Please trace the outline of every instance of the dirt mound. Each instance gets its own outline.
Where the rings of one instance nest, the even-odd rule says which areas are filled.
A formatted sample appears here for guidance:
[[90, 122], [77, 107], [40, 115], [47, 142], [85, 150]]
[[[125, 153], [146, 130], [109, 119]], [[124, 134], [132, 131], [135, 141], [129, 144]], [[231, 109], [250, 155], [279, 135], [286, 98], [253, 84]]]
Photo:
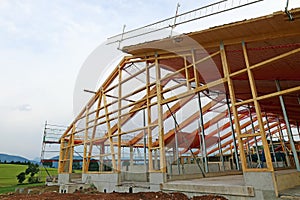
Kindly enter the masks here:
[[[159, 199], [170, 200], [190, 200], [187, 196], [181, 193], [174, 193], [152, 192], [126, 193], [116, 193], [118, 192], [110, 193], [100, 193], [93, 188], [85, 189], [77, 191], [72, 194], [62, 194], [58, 193], [58, 187], [47, 187], [44, 186], [40, 187], [35, 187], [27, 188], [19, 194], [17, 193], [13, 193], [2, 195], [0, 195], [0, 200], [48, 200], [71, 200], [75, 199], [82, 200], [155, 200]], [[206, 195], [204, 196], [197, 196], [190, 199], [192, 200], [226, 200], [226, 198], [220, 196]]]

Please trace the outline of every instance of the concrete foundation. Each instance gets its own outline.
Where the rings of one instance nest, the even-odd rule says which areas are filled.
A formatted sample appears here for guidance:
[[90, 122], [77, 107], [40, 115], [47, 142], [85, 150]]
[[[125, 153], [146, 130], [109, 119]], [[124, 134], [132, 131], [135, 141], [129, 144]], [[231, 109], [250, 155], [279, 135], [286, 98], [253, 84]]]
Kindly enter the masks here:
[[75, 193], [73, 192], [77, 191], [88, 188], [91, 186], [88, 184], [82, 184], [74, 183], [70, 183], [68, 184], [61, 184], [59, 189], [59, 193]]
[[[188, 175], [189, 174], [194, 174], [201, 173], [201, 170], [200, 170], [198, 165], [194, 163], [195, 164], [188, 164], [180, 165], [180, 173], [179, 173], [178, 165], [176, 165], [168, 166], [168, 175], [170, 176], [182, 174]], [[226, 170], [232, 170], [232, 168], [230, 162], [224, 162], [224, 166], [223, 168], [222, 162], [209, 162], [208, 164], [208, 168], [209, 172], [220, 172]], [[172, 166], [172, 170], [171, 168]]]
[[159, 173], [153, 172], [149, 174], [150, 184], [150, 190], [153, 191], [161, 191], [161, 188], [162, 184], [166, 182], [167, 178], [165, 173]]
[[[129, 192], [130, 190], [134, 192], [151, 192], [155, 191], [172, 192], [182, 192], [190, 197], [209, 194], [224, 196], [230, 200], [246, 199], [249, 200], [259, 200], [280, 199], [280, 195], [290, 194], [284, 191], [288, 188], [292, 188], [296, 186], [300, 186], [300, 173], [295, 170], [284, 170], [272, 172], [245, 172], [241, 175], [228, 175], [229, 172], [208, 173], [205, 178], [196, 176], [191, 174], [181, 175], [177, 175], [178, 177], [189, 178], [189, 180], [171, 179], [167, 181], [165, 173], [155, 172], [149, 173], [149, 181], [139, 181], [140, 180], [144, 180], [145, 173], [136, 173], [137, 177], [134, 177], [134, 173], [129, 172], [132, 170], [143, 170], [141, 165], [139, 169], [132, 166], [127, 172], [132, 174], [118, 173], [96, 174], [83, 174], [79, 182], [75, 183], [73, 177], [67, 174], [60, 174], [58, 178], [61, 193], [71, 193], [77, 190], [84, 189], [88, 187], [95, 186], [99, 192]], [[121, 180], [122, 176], [132, 177], [138, 181], [129, 180], [127, 181]]]
[[58, 183], [59, 185], [66, 184], [70, 183], [70, 174], [59, 174], [58, 177]]
[[117, 188], [120, 183], [119, 178], [119, 174], [117, 173], [109, 173], [107, 174], [83, 174], [82, 177], [82, 182], [83, 182], [87, 184], [92, 185], [96, 187], [98, 191], [103, 192], [108, 192], [108, 193], [112, 192], [117, 191]]
[[273, 199], [277, 199], [277, 197], [278, 195], [276, 186], [274, 186], [275, 181], [275, 177], [274, 172], [244, 172], [244, 180], [246, 185], [251, 186], [255, 189], [255, 195], [253, 198], [249, 198], [252, 200]]
[[163, 184], [162, 189], [165, 192], [173, 192], [178, 191], [187, 194], [189, 197], [203, 195], [207, 194], [220, 195], [224, 196], [229, 199], [247, 199], [250, 197], [254, 197], [255, 193], [253, 187], [245, 185], [242, 175], [233, 175], [235, 176], [230, 176], [216, 177], [206, 178], [187, 180], [171, 181], [167, 183]]
[[280, 193], [285, 190], [291, 188], [295, 187], [296, 186], [300, 186], [300, 172], [295, 170], [283, 170], [275, 172], [275, 176], [277, 183], [277, 188], [279, 192]]
[[124, 181], [130, 181], [143, 182], [147, 182], [148, 180], [148, 173], [146, 171], [146, 166], [142, 165], [134, 165], [130, 166], [124, 167], [122, 169], [121, 176], [121, 180]]

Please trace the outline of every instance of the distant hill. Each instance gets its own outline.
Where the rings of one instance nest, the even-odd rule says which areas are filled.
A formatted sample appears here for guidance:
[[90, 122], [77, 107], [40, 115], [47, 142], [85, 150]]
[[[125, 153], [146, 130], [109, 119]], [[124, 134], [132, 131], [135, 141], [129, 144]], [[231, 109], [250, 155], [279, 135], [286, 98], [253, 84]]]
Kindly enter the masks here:
[[14, 162], [27, 162], [29, 161], [34, 163], [38, 163], [37, 161], [33, 161], [28, 159], [21, 156], [14, 155], [2, 154], [0, 152], [0, 161], [3, 162], [5, 161], [8, 162], [8, 163], [13, 161]]

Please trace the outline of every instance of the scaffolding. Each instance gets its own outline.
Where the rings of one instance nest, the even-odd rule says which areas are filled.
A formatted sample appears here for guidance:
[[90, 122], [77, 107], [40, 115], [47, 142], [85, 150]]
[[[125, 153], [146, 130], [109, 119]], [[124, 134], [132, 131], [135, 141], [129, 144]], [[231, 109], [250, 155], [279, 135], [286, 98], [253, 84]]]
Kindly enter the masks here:
[[181, 25], [218, 14], [236, 9], [247, 6], [263, 1], [264, 0], [222, 0], [217, 2], [192, 10], [179, 14], [178, 9], [180, 6], [178, 3], [177, 6], [176, 12], [174, 17], [170, 17], [159, 21], [154, 23], [149, 24], [139, 28], [134, 29], [129, 31], [125, 31], [126, 26], [125, 24], [123, 28], [123, 32], [114, 36], [110, 37], [107, 41], [107, 45], [114, 43], [119, 43], [119, 48], [121, 43], [121, 42], [132, 39], [151, 34], [163, 30], [170, 29], [170, 37], [172, 37], [174, 28]]
[[[48, 176], [52, 181], [53, 177], [53, 173], [52, 175], [47, 168], [56, 167], [58, 167], [59, 156], [60, 148], [59, 149], [60, 142], [60, 138], [63, 134], [67, 128], [66, 126], [57, 125], [53, 124], [49, 124], [46, 120], [44, 127], [43, 137], [42, 142], [42, 146], [40, 160], [40, 167], [44, 168]], [[40, 177], [41, 179], [41, 175], [40, 173]]]

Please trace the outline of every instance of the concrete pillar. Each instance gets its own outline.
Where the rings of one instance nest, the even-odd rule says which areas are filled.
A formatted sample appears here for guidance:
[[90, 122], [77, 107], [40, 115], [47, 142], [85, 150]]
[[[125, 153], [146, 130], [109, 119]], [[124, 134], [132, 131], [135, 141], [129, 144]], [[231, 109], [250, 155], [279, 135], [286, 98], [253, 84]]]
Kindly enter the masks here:
[[70, 183], [70, 174], [58, 174], [58, 184], [66, 184]]
[[275, 176], [274, 172], [245, 172], [243, 173], [244, 177], [245, 185], [249, 186], [253, 186], [255, 190], [255, 197], [254, 197], [250, 199], [257, 200], [262, 200], [277, 199], [277, 195], [278, 195], [276, 183]]
[[160, 173], [162, 172], [155, 173], [157, 172], [153, 172], [149, 174], [150, 178], [149, 176], [150, 182], [150, 190], [153, 191], [161, 191], [161, 184], [166, 182], [167, 178], [166, 177], [166, 173]]

